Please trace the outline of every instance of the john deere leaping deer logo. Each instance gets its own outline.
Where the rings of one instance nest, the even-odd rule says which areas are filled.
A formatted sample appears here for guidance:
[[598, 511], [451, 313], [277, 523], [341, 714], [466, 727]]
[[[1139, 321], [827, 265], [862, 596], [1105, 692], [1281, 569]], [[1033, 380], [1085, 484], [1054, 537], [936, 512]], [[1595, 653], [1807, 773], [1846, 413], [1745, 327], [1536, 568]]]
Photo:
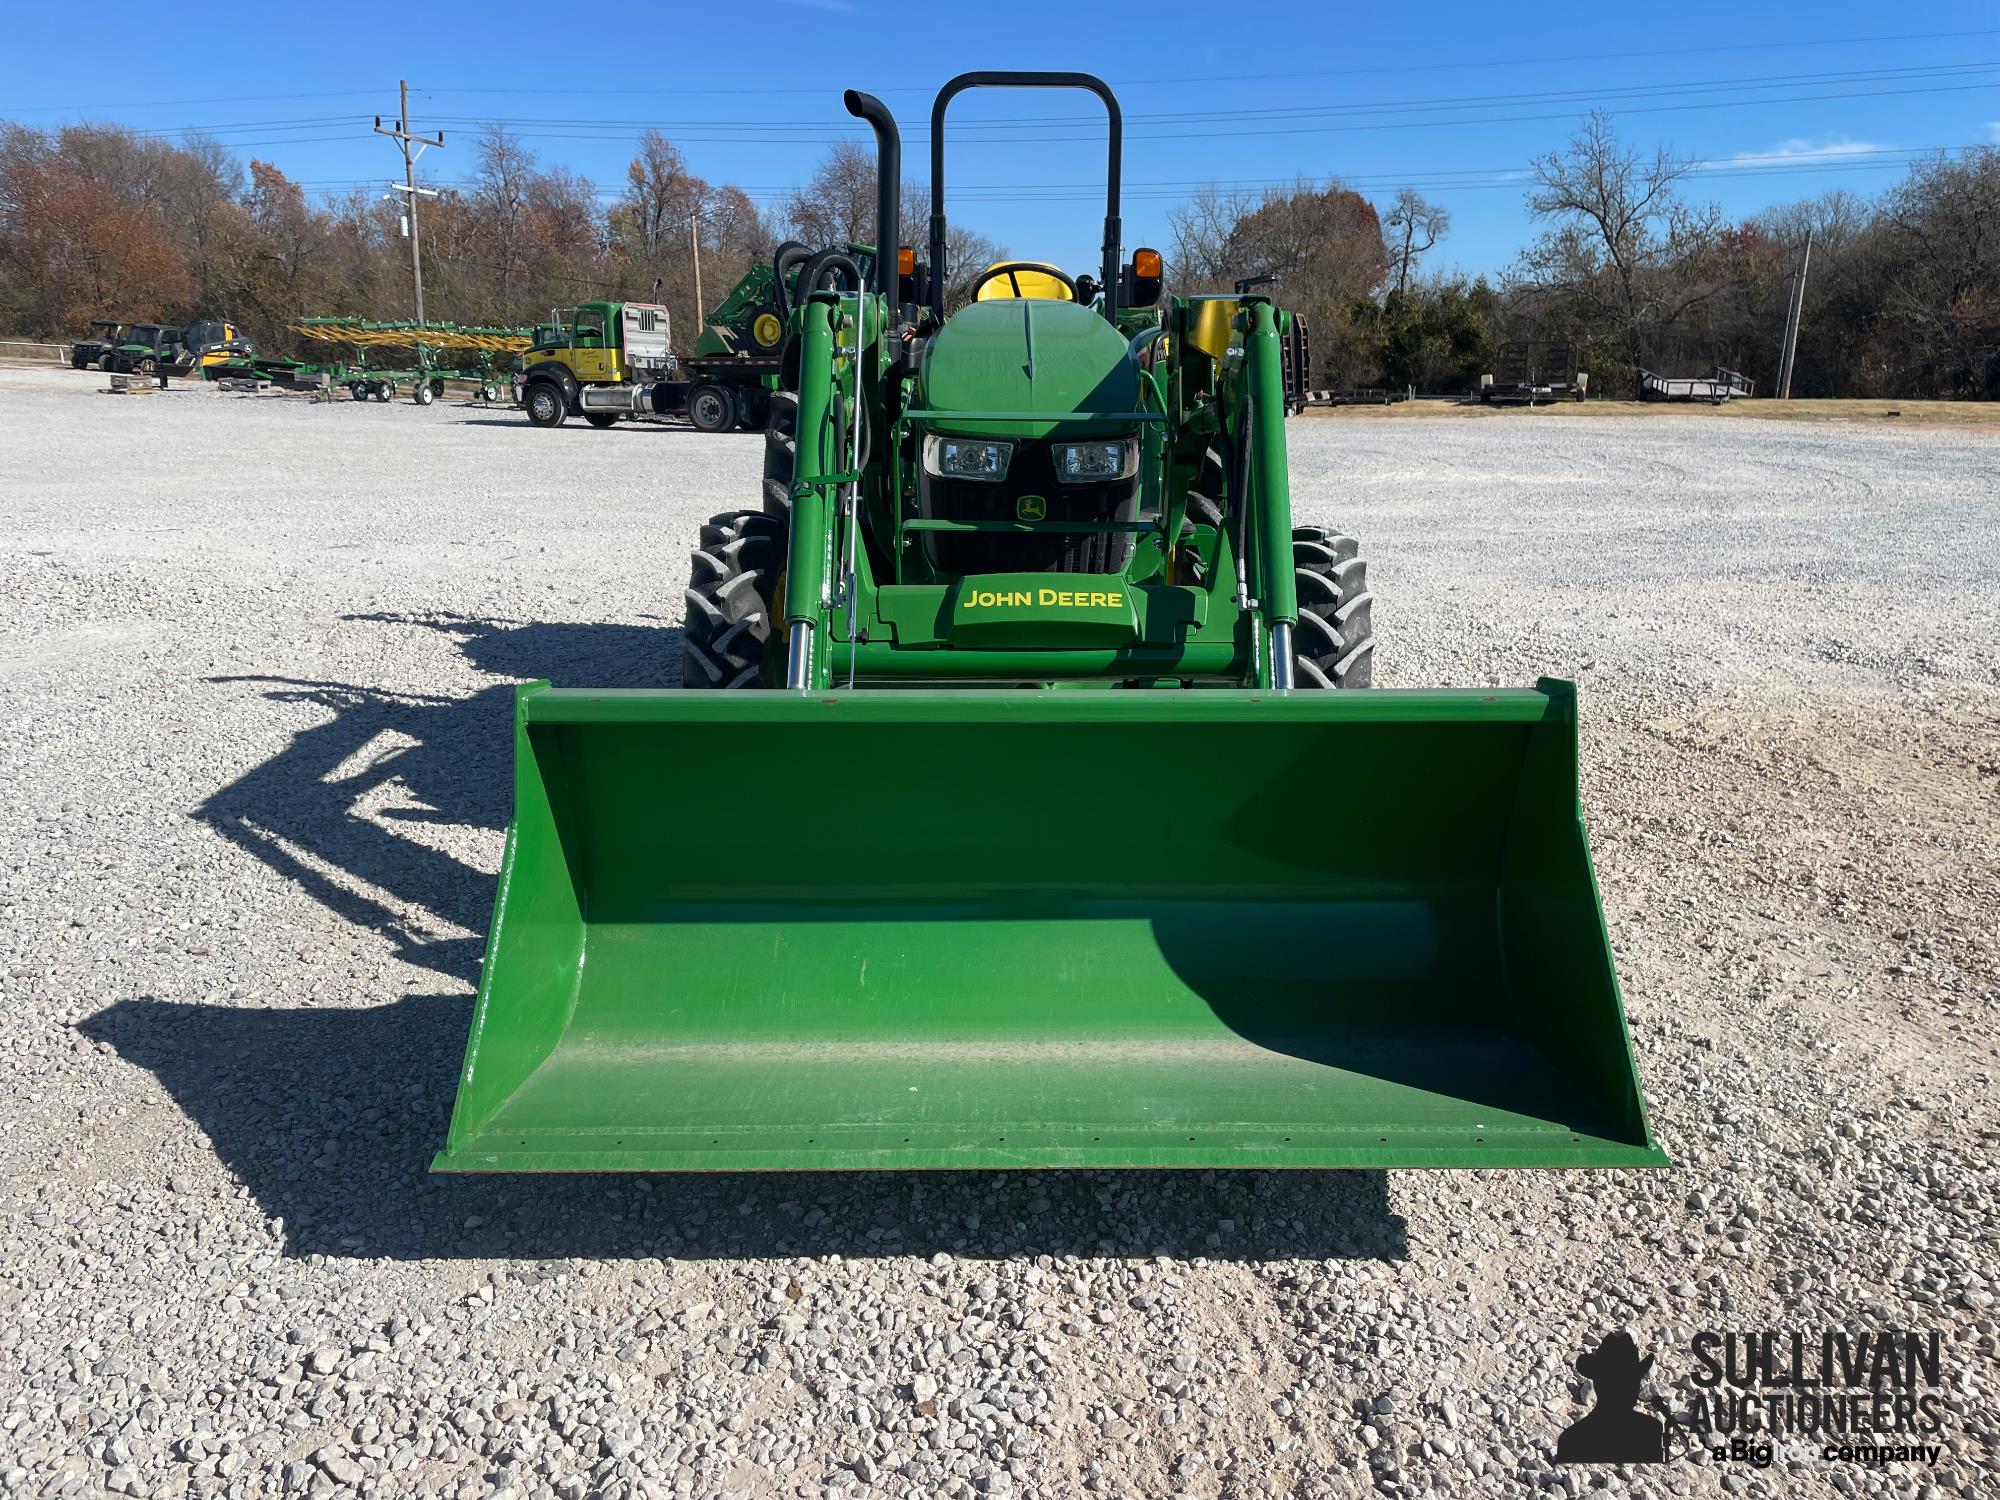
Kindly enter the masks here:
[[1043, 496], [1032, 494], [1024, 494], [1018, 498], [1016, 506], [1017, 518], [1022, 521], [1040, 521], [1046, 519], [1047, 503]]

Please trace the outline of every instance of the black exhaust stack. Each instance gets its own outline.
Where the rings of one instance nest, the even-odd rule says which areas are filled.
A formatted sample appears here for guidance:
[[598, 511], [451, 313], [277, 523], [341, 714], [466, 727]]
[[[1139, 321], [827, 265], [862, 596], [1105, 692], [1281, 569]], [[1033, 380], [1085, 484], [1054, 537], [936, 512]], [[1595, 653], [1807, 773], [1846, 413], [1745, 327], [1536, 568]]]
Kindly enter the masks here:
[[901, 150], [898, 126], [888, 109], [875, 96], [849, 89], [842, 96], [848, 113], [869, 123], [875, 135], [878, 158], [874, 290], [884, 295], [891, 307], [896, 306], [898, 285], [897, 261], [900, 244], [899, 208], [901, 177]]

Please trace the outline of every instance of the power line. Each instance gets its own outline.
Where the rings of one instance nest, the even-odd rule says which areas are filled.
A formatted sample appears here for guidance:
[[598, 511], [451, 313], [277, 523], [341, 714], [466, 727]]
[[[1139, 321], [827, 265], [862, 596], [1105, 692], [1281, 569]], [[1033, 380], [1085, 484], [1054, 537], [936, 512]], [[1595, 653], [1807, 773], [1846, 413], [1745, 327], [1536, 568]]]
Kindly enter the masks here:
[[[1360, 68], [1241, 74], [1203, 74], [1110, 79], [1115, 88], [1308, 78], [1356, 77], [1458, 70], [1566, 65], [1574, 63], [1769, 51], [1807, 51], [1812, 49], [1930, 40], [1958, 40], [2000, 35], [2000, 28], [1802, 39], [1758, 43], [1715, 44], [1693, 47], [1503, 59], [1481, 58], [1462, 61], [1389, 64]], [[636, 97], [769, 97], [824, 94], [823, 87], [664, 89], [573, 89], [492, 87], [431, 89], [426, 94]], [[934, 85], [874, 86], [876, 94], [933, 94]]]
[[[1425, 99], [1359, 101], [1333, 105], [1195, 111], [1125, 112], [1126, 124], [1204, 124], [1212, 121], [1309, 119], [1395, 111], [1472, 108], [1571, 101], [1582, 103], [1621, 98], [1664, 98], [1734, 89], [1761, 89], [1856, 82], [1913, 81], [1967, 76], [2000, 68], [1999, 61], [1923, 65], [1841, 72], [1818, 72], [1626, 85], [1601, 85], [1557, 91], [1449, 96]], [[680, 119], [556, 116], [439, 115], [455, 124], [551, 125], [613, 129], [753, 129], [772, 133], [833, 130], [845, 137], [852, 129], [845, 120], [733, 120], [710, 117]], [[951, 134], [1062, 125], [1101, 126], [1101, 116], [1072, 114], [1019, 116], [967, 120], [952, 125]], [[928, 128], [914, 123], [906, 134], [908, 138], [928, 137]]]
[[[1960, 62], [1836, 72], [1819, 72], [1585, 87], [1565, 90], [1360, 101], [1335, 105], [1195, 111], [1127, 112], [1127, 124], [1188, 124], [1232, 120], [1292, 120], [1417, 110], [1453, 110], [1492, 106], [1673, 97], [1734, 89], [1770, 90], [1780, 87], [1897, 80], [1916, 81], [1964, 76], [2000, 67], [2000, 62]], [[439, 115], [433, 117], [452, 125], [551, 125], [593, 130], [751, 130], [775, 134], [834, 131], [836, 138], [848, 138], [852, 128], [847, 120], [788, 120], [640, 117]], [[146, 139], [194, 133], [215, 136], [250, 130], [305, 129], [352, 123], [355, 116], [341, 115], [193, 122], [171, 126], [119, 127]], [[964, 120], [951, 127], [955, 136], [1058, 125], [1096, 126], [1095, 115], [1031, 115]], [[928, 136], [927, 128], [913, 123], [910, 137]]]
[[[1777, 154], [1750, 154], [1695, 162], [1692, 171], [1693, 181], [1758, 176], [1809, 176], [1852, 171], [1900, 170], [1927, 156], [1985, 149], [1975, 144], [1837, 152], [1818, 157]], [[1406, 186], [1433, 192], [1525, 188], [1532, 178], [1526, 166], [1479, 168], [1433, 168], [1336, 174], [1323, 181], [1367, 194]], [[999, 184], [970, 184], [952, 190], [953, 201], [979, 203], [1097, 201], [1104, 191], [1101, 182], [1010, 186]], [[1242, 179], [1151, 180], [1125, 183], [1124, 197], [1131, 201], [1175, 201], [1199, 190], [1246, 191], [1288, 187], [1302, 180], [1296, 175], [1278, 178]], [[757, 203], [783, 202], [794, 194], [795, 188], [774, 185], [736, 189]], [[372, 180], [329, 179], [298, 182], [298, 186], [325, 189], [368, 188]], [[625, 184], [584, 180], [595, 197], [616, 197], [627, 191]], [[477, 191], [477, 182], [463, 180], [438, 184], [461, 195]]]
[[[1558, 112], [1426, 120], [1396, 119], [1344, 125], [1289, 126], [1243, 130], [1210, 130], [1202, 132], [1206, 139], [1347, 134], [1383, 131], [1573, 121], [1578, 111], [1571, 109]], [[1974, 84], [1802, 94], [1757, 99], [1719, 100], [1677, 105], [1645, 105], [1606, 111], [1618, 117], [1870, 98], [1899, 97], [1981, 91], [2000, 86], [1985, 82]], [[789, 147], [830, 146], [841, 141], [861, 141], [857, 136], [806, 137], [737, 136], [676, 133], [675, 144], [738, 144]], [[1084, 144], [1102, 140], [1101, 134], [957, 139], [960, 148], [1012, 148], [1032, 144]], [[618, 140], [618, 135], [569, 131], [509, 131], [519, 140]], [[1124, 141], [1185, 141], [1188, 132], [1125, 133]]]

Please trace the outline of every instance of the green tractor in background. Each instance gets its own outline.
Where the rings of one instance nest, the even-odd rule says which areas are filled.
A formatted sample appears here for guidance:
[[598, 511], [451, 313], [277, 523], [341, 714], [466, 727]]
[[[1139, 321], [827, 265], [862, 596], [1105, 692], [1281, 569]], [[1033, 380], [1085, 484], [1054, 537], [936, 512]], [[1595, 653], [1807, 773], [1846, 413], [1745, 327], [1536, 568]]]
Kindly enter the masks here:
[[[1551, 679], [1533, 689], [1370, 690], [1372, 598], [1355, 541], [1337, 528], [1294, 525], [1286, 456], [1287, 357], [1303, 330], [1261, 294], [1163, 297], [1159, 256], [1120, 245], [1120, 109], [1107, 85], [1085, 74], [982, 72], [953, 78], [932, 106], [929, 260], [822, 253], [800, 275], [767, 440], [761, 500], [704, 526], [686, 598], [684, 691], [521, 688], [517, 700], [515, 805], [472, 1031], [441, 1170], [1141, 1167], [1602, 1167], [1664, 1164], [1647, 1124], [1577, 800], [1574, 689]], [[1095, 94], [1110, 118], [1102, 266], [1074, 277], [1023, 261], [989, 268], [973, 303], [946, 314], [945, 109], [967, 88], [1061, 87]], [[899, 245], [900, 136], [881, 102], [850, 91], [845, 105], [878, 139], [878, 245]]]

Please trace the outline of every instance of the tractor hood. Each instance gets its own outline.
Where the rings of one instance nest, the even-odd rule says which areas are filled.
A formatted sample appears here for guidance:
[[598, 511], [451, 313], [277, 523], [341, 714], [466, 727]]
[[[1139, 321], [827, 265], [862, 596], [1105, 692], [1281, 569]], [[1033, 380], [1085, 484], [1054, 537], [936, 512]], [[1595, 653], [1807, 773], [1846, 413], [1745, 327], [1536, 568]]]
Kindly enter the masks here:
[[[1071, 302], [1023, 299], [975, 303], [953, 314], [935, 337], [924, 362], [917, 406], [932, 411], [1042, 413], [1059, 418], [1075, 412], [1133, 413], [1139, 406], [1139, 375], [1126, 338], [1099, 314]], [[975, 421], [945, 421], [932, 427], [966, 435], [1038, 439], [1049, 435], [1056, 424], [992, 424]], [[1128, 431], [1133, 424], [1128, 420], [1066, 428], [1077, 436]]]

